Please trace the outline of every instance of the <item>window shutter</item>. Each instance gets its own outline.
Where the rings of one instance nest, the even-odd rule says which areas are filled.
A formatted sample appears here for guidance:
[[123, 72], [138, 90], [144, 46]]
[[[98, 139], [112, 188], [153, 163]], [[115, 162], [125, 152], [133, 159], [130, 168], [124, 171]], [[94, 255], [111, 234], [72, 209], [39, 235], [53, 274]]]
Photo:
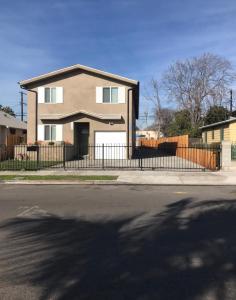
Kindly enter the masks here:
[[44, 141], [44, 125], [38, 125], [38, 141]]
[[56, 103], [63, 103], [63, 87], [57, 87], [56, 90]]
[[126, 101], [125, 102], [126, 98], [126, 93], [125, 95], [126, 90], [125, 87], [119, 87], [118, 90], [118, 103], [125, 103]]
[[63, 141], [63, 126], [61, 123], [60, 125], [56, 125], [56, 141]]
[[101, 87], [96, 87], [96, 103], [103, 103], [103, 88]]
[[45, 88], [43, 87], [38, 87], [38, 103], [45, 103]]

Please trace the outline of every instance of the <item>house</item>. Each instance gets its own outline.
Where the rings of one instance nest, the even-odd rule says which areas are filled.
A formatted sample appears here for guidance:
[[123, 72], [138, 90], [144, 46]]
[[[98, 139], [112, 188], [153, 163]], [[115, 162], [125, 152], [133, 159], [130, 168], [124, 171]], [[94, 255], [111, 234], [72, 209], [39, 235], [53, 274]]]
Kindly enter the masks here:
[[102, 145], [116, 145], [135, 146], [135, 134], [136, 120], [139, 114], [139, 83], [138, 81], [92, 68], [77, 64], [73, 66], [61, 69], [39, 76], [18, 82], [22, 88], [28, 90], [28, 128], [27, 135], [29, 144], [37, 142], [45, 144], [50, 143], [60, 144], [62, 142], [76, 146], [78, 146], [83, 155], [87, 155], [89, 151], [89, 145], [95, 146]]
[[236, 117], [232, 117], [227, 120], [219, 122], [204, 126], [200, 127], [200, 128], [202, 132], [202, 136], [203, 142], [208, 144], [217, 143], [224, 141], [229, 141], [232, 143], [236, 143]]
[[21, 143], [22, 142], [26, 142], [26, 140], [27, 124], [4, 112], [5, 111], [0, 111], [0, 145], [5, 145], [9, 146]]
[[163, 137], [163, 135], [161, 132], [159, 137], [158, 135], [158, 131], [156, 130], [137, 130], [136, 132], [136, 136], [141, 137], [139, 138], [152, 139], [157, 139], [161, 137]]

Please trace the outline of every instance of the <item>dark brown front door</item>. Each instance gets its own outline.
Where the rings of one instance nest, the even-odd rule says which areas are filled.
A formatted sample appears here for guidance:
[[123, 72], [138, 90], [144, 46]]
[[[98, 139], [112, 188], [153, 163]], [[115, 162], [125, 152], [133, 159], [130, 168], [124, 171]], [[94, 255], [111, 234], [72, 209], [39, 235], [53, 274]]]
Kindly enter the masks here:
[[89, 123], [82, 123], [78, 124], [78, 140], [79, 152], [80, 156], [83, 156], [88, 154], [88, 150], [89, 134]]

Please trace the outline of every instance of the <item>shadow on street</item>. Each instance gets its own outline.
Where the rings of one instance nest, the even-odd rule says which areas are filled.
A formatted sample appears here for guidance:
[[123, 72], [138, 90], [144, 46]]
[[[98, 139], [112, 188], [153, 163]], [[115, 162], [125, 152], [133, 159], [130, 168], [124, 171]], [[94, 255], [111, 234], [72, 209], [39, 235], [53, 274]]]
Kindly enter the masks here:
[[19, 218], [13, 219], [1, 225], [0, 230], [5, 233], [5, 239], [0, 249], [1, 279], [14, 285], [27, 282], [42, 289], [41, 299], [48, 299], [53, 296], [57, 299], [99, 299], [103, 300], [130, 299], [140, 300], [153, 299], [157, 300], [176, 299], [186, 300], [201, 299], [208, 297], [219, 300], [227, 299], [229, 291], [236, 297], [236, 293], [232, 288], [235, 284], [236, 268], [236, 201], [210, 201], [196, 202], [192, 199], [187, 198], [167, 206], [164, 211], [156, 215], [145, 214], [132, 216], [121, 219], [110, 218], [93, 220], [77, 219], [66, 219], [55, 216], [33, 218]]

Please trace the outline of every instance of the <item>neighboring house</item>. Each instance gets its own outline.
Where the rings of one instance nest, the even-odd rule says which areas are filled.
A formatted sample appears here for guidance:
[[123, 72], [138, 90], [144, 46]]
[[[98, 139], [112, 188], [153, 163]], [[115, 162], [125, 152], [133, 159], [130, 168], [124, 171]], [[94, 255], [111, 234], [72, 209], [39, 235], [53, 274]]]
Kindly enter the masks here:
[[22, 142], [26, 142], [26, 140], [27, 124], [6, 113], [2, 111], [0, 111], [0, 145], [14, 145]]
[[159, 137], [158, 136], [158, 132], [154, 130], [137, 130], [136, 132], [136, 136], [141, 138], [152, 139], [157, 139], [160, 137], [163, 137], [163, 135], [161, 132]]
[[235, 144], [236, 140], [236, 118], [232, 117], [230, 119], [223, 121], [215, 123], [201, 127], [200, 128], [202, 131], [202, 138], [204, 143], [208, 143], [208, 144], [221, 142], [224, 141], [229, 141]]
[[[135, 132], [136, 122], [139, 112], [139, 82], [137, 81], [81, 65], [72, 66], [19, 82], [20, 86], [28, 91], [28, 143], [34, 143], [37, 141], [42, 143], [55, 142], [56, 144], [62, 142], [78, 146], [85, 156], [88, 152], [88, 145], [100, 145], [104, 144], [115, 145], [135, 145]], [[36, 95], [38, 98], [38, 110], [36, 107]], [[39, 116], [36, 121], [36, 114]]]

